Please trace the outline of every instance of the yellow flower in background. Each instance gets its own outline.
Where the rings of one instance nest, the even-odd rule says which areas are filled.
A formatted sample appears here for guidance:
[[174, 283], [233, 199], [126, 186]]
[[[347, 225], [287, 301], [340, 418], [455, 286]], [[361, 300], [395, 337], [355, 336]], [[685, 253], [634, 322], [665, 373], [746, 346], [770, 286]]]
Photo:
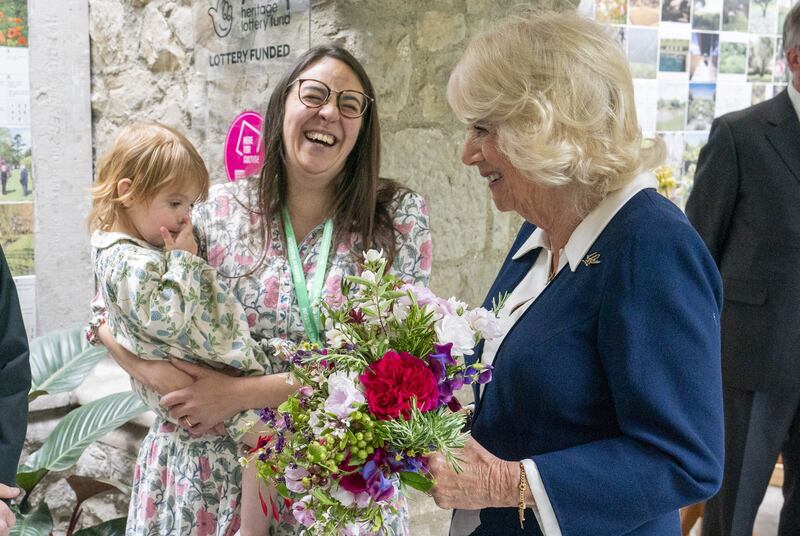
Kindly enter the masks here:
[[663, 195], [667, 196], [676, 188], [677, 184], [676, 180], [670, 167], [662, 165], [654, 169], [653, 171], [658, 181], [658, 192]]

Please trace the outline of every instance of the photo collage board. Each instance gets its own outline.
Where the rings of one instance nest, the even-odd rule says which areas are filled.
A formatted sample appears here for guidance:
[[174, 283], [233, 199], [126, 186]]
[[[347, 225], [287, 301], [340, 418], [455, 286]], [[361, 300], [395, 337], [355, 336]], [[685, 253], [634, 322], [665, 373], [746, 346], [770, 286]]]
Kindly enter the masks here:
[[27, 0], [0, 0], [0, 243], [17, 286], [27, 331], [30, 335], [35, 332], [34, 220], [33, 192], [35, 183], [32, 167], [30, 116], [30, 98], [28, 36], [28, 11]]
[[667, 165], [672, 171], [677, 185], [668, 194], [682, 209], [690, 192], [700, 148], [706, 143], [713, 118], [745, 108], [774, 96], [784, 90], [791, 77], [783, 52], [782, 30], [786, 14], [798, 0], [594, 0], [591, 4], [582, 1], [581, 11], [611, 28], [627, 55], [633, 79], [638, 119], [644, 136], [658, 135], [667, 146]]

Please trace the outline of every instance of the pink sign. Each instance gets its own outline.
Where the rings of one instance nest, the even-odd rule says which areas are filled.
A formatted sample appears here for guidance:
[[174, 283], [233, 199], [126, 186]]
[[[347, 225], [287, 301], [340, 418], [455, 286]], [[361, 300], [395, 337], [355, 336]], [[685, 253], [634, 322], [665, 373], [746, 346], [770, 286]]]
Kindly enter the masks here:
[[264, 162], [264, 149], [261, 132], [263, 121], [262, 117], [259, 113], [252, 111], [245, 111], [235, 118], [228, 131], [225, 143], [225, 166], [229, 180], [233, 181], [244, 178], [259, 172]]

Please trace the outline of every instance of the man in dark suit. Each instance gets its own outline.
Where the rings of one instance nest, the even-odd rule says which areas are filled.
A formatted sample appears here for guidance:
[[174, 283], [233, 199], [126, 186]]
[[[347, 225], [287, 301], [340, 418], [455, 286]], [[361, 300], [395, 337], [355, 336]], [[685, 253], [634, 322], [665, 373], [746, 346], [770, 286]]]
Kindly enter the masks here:
[[7, 534], [8, 530], [14, 523], [14, 517], [2, 499], [10, 499], [17, 495], [16, 490], [10, 487], [15, 485], [16, 470], [27, 426], [27, 396], [31, 383], [27, 338], [21, 314], [16, 288], [2, 249], [0, 247], [0, 407], [3, 411], [0, 415], [0, 536]]
[[780, 452], [784, 462], [784, 503], [779, 524], [779, 536], [800, 534], [800, 335], [800, 4], [796, 4], [787, 16], [783, 33], [787, 64], [793, 75], [793, 83], [776, 97], [745, 110], [728, 114], [714, 121], [708, 143], [700, 153], [694, 187], [686, 208], [687, 215], [706, 243], [723, 276], [725, 298], [721, 322], [726, 448], [724, 479], [720, 493], [707, 503], [703, 526], [703, 536], [751, 536], [756, 515]]

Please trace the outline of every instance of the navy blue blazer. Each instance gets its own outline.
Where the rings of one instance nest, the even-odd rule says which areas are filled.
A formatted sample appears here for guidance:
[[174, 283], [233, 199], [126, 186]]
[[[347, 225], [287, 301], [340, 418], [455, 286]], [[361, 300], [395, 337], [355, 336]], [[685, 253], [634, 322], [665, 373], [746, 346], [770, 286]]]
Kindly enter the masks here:
[[[564, 268], [510, 330], [496, 354], [494, 377], [477, 400], [472, 430], [473, 438], [495, 455], [510, 462], [532, 457], [536, 464], [564, 536], [644, 535], [649, 536], [680, 535], [678, 508], [711, 497], [721, 485], [723, 458], [723, 424], [720, 361], [720, 313], [722, 298], [720, 275], [705, 245], [679, 209], [650, 188], [637, 193], [613, 218], [588, 252], [599, 253], [600, 264], [580, 265], [576, 271]], [[525, 222], [487, 297], [485, 307], [503, 291], [511, 291], [531, 268], [540, 250], [534, 250], [516, 261], [511, 258], [535, 228]], [[481, 510], [481, 524], [472, 535], [542, 534], [531, 511], [521, 531], [516, 508]], [[470, 359], [480, 360], [481, 346]]]

